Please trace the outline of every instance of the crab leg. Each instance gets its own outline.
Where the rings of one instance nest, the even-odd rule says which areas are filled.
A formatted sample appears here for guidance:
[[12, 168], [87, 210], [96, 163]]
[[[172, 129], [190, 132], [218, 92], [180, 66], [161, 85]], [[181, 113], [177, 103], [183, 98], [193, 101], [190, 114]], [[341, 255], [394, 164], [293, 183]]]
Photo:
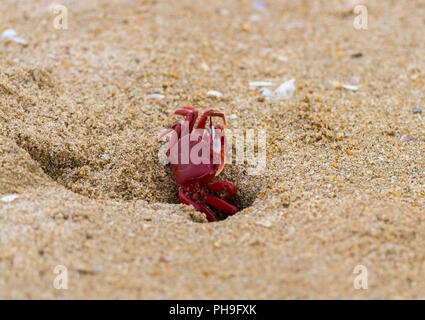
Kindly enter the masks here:
[[233, 197], [237, 190], [237, 189], [236, 185], [231, 182], [224, 180], [220, 180], [222, 181], [217, 181], [209, 184], [208, 186], [209, 190], [213, 191], [214, 192], [226, 191], [228, 193], [222, 197], [225, 198], [223, 199], [229, 200]]
[[217, 220], [213, 212], [206, 204], [200, 203], [199, 202], [200, 210], [201, 212], [205, 213], [207, 218], [208, 222], [216, 222]]
[[238, 210], [236, 207], [213, 195], [207, 195], [207, 197], [205, 199], [208, 204], [215, 208], [227, 212], [225, 213], [234, 214], [239, 211]]
[[182, 203], [187, 205], [191, 205], [198, 211], [205, 213], [207, 218], [208, 222], [213, 222], [217, 221], [217, 220], [212, 210], [206, 205], [202, 203], [198, 203], [194, 201], [188, 196], [181, 191], [179, 191], [179, 197]]
[[175, 111], [174, 113], [169, 116], [169, 118], [173, 117], [175, 115], [181, 115], [186, 117], [184, 121], [190, 122], [189, 123], [189, 133], [191, 133], [193, 129], [195, 122], [198, 116], [198, 111], [194, 108], [190, 106], [187, 106], [183, 108]]

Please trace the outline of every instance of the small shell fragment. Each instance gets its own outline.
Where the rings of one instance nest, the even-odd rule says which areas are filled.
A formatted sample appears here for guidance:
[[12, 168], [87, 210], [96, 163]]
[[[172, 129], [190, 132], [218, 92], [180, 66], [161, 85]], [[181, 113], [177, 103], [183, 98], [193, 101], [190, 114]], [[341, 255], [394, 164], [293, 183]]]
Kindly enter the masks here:
[[10, 195], [6, 195], [1, 198], [0, 199], [1, 201], [6, 202], [11, 202], [19, 197], [19, 195], [17, 194], [8, 194]]
[[22, 45], [24, 46], [28, 45], [28, 41], [18, 37], [16, 31], [12, 29], [7, 29], [2, 32], [2, 37], [6, 39]]
[[272, 97], [273, 93], [273, 91], [267, 88], [262, 88], [258, 91], [267, 99], [270, 99], [268, 98]]
[[166, 255], [162, 255], [160, 258], [161, 263], [162, 262], [163, 262], [167, 263], [172, 261], [170, 260], [172, 260], [170, 256]]
[[415, 139], [412, 135], [408, 134], [406, 134], [401, 137], [401, 142], [405, 142], [414, 141]]
[[149, 99], [157, 99], [159, 100], [164, 98], [166, 96], [159, 94], [151, 94], [146, 97]]
[[219, 13], [224, 16], [230, 15], [229, 14], [229, 10], [228, 10], [224, 8], [223, 8], [219, 10]]
[[210, 68], [207, 63], [203, 61], [200, 66], [201, 66], [202, 70], [205, 71], [209, 71], [210, 69]]
[[[274, 83], [265, 81], [258, 81], [250, 82], [250, 87], [262, 87], [257, 90], [267, 99], [273, 98], [278, 100], [283, 99], [287, 100], [292, 97], [296, 89], [295, 83], [295, 79], [291, 79], [284, 82], [276, 89], [274, 91], [266, 87], [274, 86]], [[260, 102], [265, 100], [260, 98]]]
[[264, 81], [253, 81], [255, 82], [250, 82], [250, 86], [253, 87], [260, 87], [273, 86], [274, 84], [275, 83]]
[[256, 220], [256, 224], [263, 227], [268, 228], [272, 227], [273, 223], [273, 221], [269, 218], [263, 218], [261, 219], [257, 221]]
[[342, 84], [341, 87], [345, 89], [353, 91], [357, 91], [359, 88], [358, 86], [350, 85]]
[[273, 96], [278, 99], [283, 99], [287, 100], [291, 98], [294, 93], [296, 89], [295, 84], [295, 79], [291, 79], [291, 80], [286, 81], [283, 83], [274, 91]]
[[359, 86], [344, 84], [343, 84], [338, 81], [332, 81], [332, 85], [334, 89], [339, 89], [343, 88], [347, 90], [354, 91], [358, 90], [359, 88]]

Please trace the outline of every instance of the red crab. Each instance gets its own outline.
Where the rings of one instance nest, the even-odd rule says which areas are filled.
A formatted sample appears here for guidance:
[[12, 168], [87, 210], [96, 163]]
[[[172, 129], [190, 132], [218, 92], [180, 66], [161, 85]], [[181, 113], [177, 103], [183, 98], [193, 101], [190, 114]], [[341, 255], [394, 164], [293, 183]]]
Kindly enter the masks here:
[[[211, 182], [213, 178], [219, 174], [223, 169], [225, 164], [225, 156], [227, 149], [226, 139], [224, 133], [224, 129], [226, 125], [224, 114], [211, 110], [205, 111], [199, 120], [195, 129], [195, 123], [198, 116], [198, 110], [191, 106], [187, 106], [176, 111], [169, 116], [180, 115], [185, 117], [184, 123], [176, 123], [170, 128], [161, 133], [157, 140], [171, 132], [173, 132], [167, 153], [175, 180], [179, 188], [179, 197], [182, 203], [193, 206], [198, 211], [205, 213], [209, 222], [217, 221], [217, 218], [210, 206], [228, 214], [235, 214], [238, 210], [235, 206], [225, 201], [231, 199], [237, 191], [236, 185], [231, 182], [223, 180], [219, 181]], [[223, 126], [212, 124], [212, 117], [220, 117], [223, 121]], [[222, 198], [215, 193], [223, 191], [227, 192]], [[209, 128], [205, 127], [209, 119]]]

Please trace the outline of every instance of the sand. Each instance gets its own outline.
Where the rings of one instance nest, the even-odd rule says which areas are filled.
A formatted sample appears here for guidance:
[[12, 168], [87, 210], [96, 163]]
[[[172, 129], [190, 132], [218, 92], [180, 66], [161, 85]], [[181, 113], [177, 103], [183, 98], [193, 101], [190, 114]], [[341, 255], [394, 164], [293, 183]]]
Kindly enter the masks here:
[[[253, 5], [253, 1], [62, 1], [68, 10], [68, 30], [56, 30], [53, 25], [55, 14], [49, 10], [50, 1], [5, 1], [0, 2], [0, 31], [13, 28], [27, 44], [0, 38], [0, 294], [0, 299], [93, 299], [97, 298], [174, 299], [425, 298], [424, 133], [424, 25], [425, 7], [422, 2], [364, 1], [368, 9], [368, 30], [356, 30], [353, 26], [355, 1], [264, 1]], [[240, 187], [234, 202], [242, 211], [218, 223], [206, 223], [203, 215], [179, 203], [170, 167], [159, 162], [160, 146], [153, 139], [168, 124], [163, 122], [172, 110], [190, 104], [202, 111], [212, 107], [226, 114], [230, 129], [261, 129], [267, 131], [267, 167], [261, 175], [247, 175], [248, 164], [228, 164], [219, 178], [235, 182]], [[270, 81], [277, 85], [293, 78], [297, 87], [291, 99], [265, 99], [249, 82]], [[367, 289], [354, 288], [354, 270], [358, 264], [368, 269]], [[60, 264], [68, 270], [68, 290], [55, 289], [55, 269]], [[223, 93], [221, 97], [206, 95], [211, 89]], [[357, 86], [358, 90], [345, 89], [345, 84]], [[164, 99], [151, 98], [151, 94], [162, 94]], [[16, 193], [17, 199], [1, 198]]]

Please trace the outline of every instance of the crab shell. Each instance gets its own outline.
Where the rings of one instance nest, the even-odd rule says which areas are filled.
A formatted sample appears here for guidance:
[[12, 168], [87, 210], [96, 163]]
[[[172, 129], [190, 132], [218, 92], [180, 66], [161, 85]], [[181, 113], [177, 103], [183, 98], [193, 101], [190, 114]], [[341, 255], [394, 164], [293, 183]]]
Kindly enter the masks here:
[[[225, 165], [225, 156], [227, 152], [227, 142], [224, 133], [224, 129], [221, 125], [211, 126], [209, 128], [203, 129], [195, 129], [190, 133], [180, 138], [175, 144], [170, 147], [169, 156], [174, 177], [178, 185], [188, 186], [198, 182], [204, 185], [210, 181], [222, 171]], [[182, 159], [182, 155], [186, 155], [186, 159], [189, 158], [186, 164]], [[184, 144], [189, 148], [183, 149]]]

